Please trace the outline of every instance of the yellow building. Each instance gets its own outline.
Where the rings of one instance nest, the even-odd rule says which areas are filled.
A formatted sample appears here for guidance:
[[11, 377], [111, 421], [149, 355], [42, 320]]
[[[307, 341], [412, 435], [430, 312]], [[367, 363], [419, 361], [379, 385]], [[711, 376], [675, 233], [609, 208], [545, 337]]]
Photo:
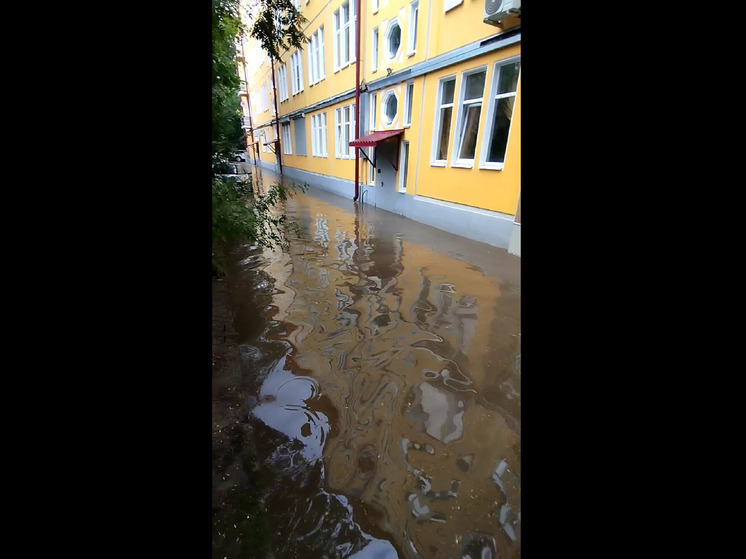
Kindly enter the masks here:
[[[371, 204], [410, 218], [520, 255], [521, 125], [520, 76], [521, 54], [520, 0], [360, 0], [359, 15], [354, 0], [297, 0], [297, 6], [308, 21], [303, 33], [310, 39], [303, 49], [284, 52], [274, 68], [255, 40], [243, 39], [238, 59], [239, 73], [247, 84], [242, 96], [250, 155], [258, 164], [277, 171], [281, 162], [283, 175]], [[360, 74], [359, 118], [356, 113], [356, 70]], [[358, 15], [360, 20], [359, 61], [356, 56]], [[358, 186], [356, 191], [356, 150], [359, 146]]]

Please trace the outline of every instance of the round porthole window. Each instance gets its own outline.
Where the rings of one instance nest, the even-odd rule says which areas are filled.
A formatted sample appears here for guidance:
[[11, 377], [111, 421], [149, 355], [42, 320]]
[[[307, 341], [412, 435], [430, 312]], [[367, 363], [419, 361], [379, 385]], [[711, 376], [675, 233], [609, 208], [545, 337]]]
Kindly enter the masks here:
[[398, 109], [398, 98], [393, 90], [387, 93], [383, 101], [383, 113], [384, 121], [386, 125], [391, 125], [395, 119], [397, 115]]
[[401, 45], [401, 27], [397, 19], [393, 19], [389, 24], [386, 33], [386, 54], [388, 59], [390, 60], [395, 58]]

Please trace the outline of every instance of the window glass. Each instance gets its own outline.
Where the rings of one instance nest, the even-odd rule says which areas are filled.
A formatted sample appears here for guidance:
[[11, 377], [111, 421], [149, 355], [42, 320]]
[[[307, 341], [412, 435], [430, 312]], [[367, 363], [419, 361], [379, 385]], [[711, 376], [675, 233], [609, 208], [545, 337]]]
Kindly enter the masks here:
[[449, 107], [442, 109], [441, 114], [440, 129], [440, 133], [438, 153], [438, 159], [443, 160], [447, 159], [447, 152], [451, 121], [452, 111], [452, 107]]
[[388, 96], [385, 103], [384, 112], [388, 124], [392, 123], [396, 116], [398, 108], [398, 100], [396, 96], [392, 94]]
[[466, 81], [465, 100], [479, 98], [483, 97], [486, 72], [480, 72], [478, 73], [468, 75]]
[[455, 79], [443, 82], [443, 93], [441, 103], [444, 104], [453, 103], [455, 84]]
[[515, 97], [509, 97], [498, 100], [494, 116], [492, 133], [487, 160], [489, 162], [495, 162], [504, 163], [504, 159], [505, 155], [515, 99]]
[[497, 94], [510, 92], [514, 92], [517, 88], [520, 62], [517, 61], [513, 63], [501, 66], [499, 70], [500, 74]]
[[461, 148], [459, 155], [459, 159], [474, 159], [475, 150], [481, 110], [481, 105], [472, 105], [467, 108], [464, 127], [464, 131]]
[[407, 85], [407, 98], [406, 103], [407, 103], [405, 119], [405, 124], [411, 125], [412, 117], [413, 92], [414, 85], [415, 84], [411, 83]]
[[398, 23], [395, 21], [390, 24], [389, 29], [387, 34], [388, 42], [388, 53], [390, 58], [394, 57], [398, 51], [401, 43], [401, 28]]

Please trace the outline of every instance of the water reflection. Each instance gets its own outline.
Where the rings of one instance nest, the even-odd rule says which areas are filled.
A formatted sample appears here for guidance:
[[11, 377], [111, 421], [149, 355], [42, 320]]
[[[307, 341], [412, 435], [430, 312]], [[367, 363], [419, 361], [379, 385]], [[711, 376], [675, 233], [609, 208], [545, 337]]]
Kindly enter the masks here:
[[288, 479], [287, 494], [277, 491], [271, 501], [287, 520], [275, 519], [304, 543], [292, 548], [297, 557], [518, 557], [520, 553], [520, 305], [518, 279], [484, 271], [489, 262], [478, 257], [481, 245], [463, 240], [462, 252], [474, 254], [468, 259], [455, 257], [418, 238], [423, 227], [371, 208], [341, 207], [316, 195], [297, 195], [287, 203], [286, 211], [300, 223], [302, 234], [287, 254], [264, 253], [263, 271], [273, 279], [272, 304], [268, 306], [275, 334], [292, 348], [278, 360], [265, 377], [250, 413], [283, 439], [268, 442], [266, 462]]

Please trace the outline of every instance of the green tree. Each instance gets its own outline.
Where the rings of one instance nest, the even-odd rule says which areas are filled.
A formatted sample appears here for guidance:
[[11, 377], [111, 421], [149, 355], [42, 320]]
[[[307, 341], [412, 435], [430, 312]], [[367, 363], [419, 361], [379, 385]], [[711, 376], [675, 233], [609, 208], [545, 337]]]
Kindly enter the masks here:
[[[212, 199], [213, 271], [220, 276], [224, 272], [228, 245], [246, 240], [261, 248], [286, 249], [288, 245], [287, 234], [293, 229], [297, 230], [297, 225], [290, 224], [276, 206], [287, 198], [298, 185], [288, 186], [279, 182], [271, 186], [263, 196], [255, 195], [251, 182], [223, 176], [227, 162], [235, 160], [237, 152], [245, 149], [245, 139], [241, 124], [241, 112], [238, 94], [240, 82], [235, 59], [237, 39], [248, 31], [241, 20], [239, 0], [213, 0], [212, 31]], [[260, 23], [251, 26], [267, 43], [273, 57], [277, 58], [279, 50], [291, 45], [301, 45], [304, 38], [299, 26], [305, 21], [289, 0], [258, 0], [253, 9]], [[266, 19], [275, 10], [279, 10], [277, 17]]]
[[225, 161], [234, 159], [236, 153], [246, 146], [241, 124], [240, 102], [238, 96], [240, 81], [236, 68], [235, 56], [236, 52], [236, 39], [246, 31], [240, 17], [238, 0], [213, 0], [212, 29], [212, 139], [213, 169], [219, 169]]
[[309, 41], [302, 31], [303, 24], [307, 23], [307, 19], [296, 9], [291, 0], [260, 0], [249, 10], [253, 23], [249, 30], [249, 36], [259, 41], [262, 47], [274, 61], [279, 61], [283, 52], [291, 48], [300, 48]]

